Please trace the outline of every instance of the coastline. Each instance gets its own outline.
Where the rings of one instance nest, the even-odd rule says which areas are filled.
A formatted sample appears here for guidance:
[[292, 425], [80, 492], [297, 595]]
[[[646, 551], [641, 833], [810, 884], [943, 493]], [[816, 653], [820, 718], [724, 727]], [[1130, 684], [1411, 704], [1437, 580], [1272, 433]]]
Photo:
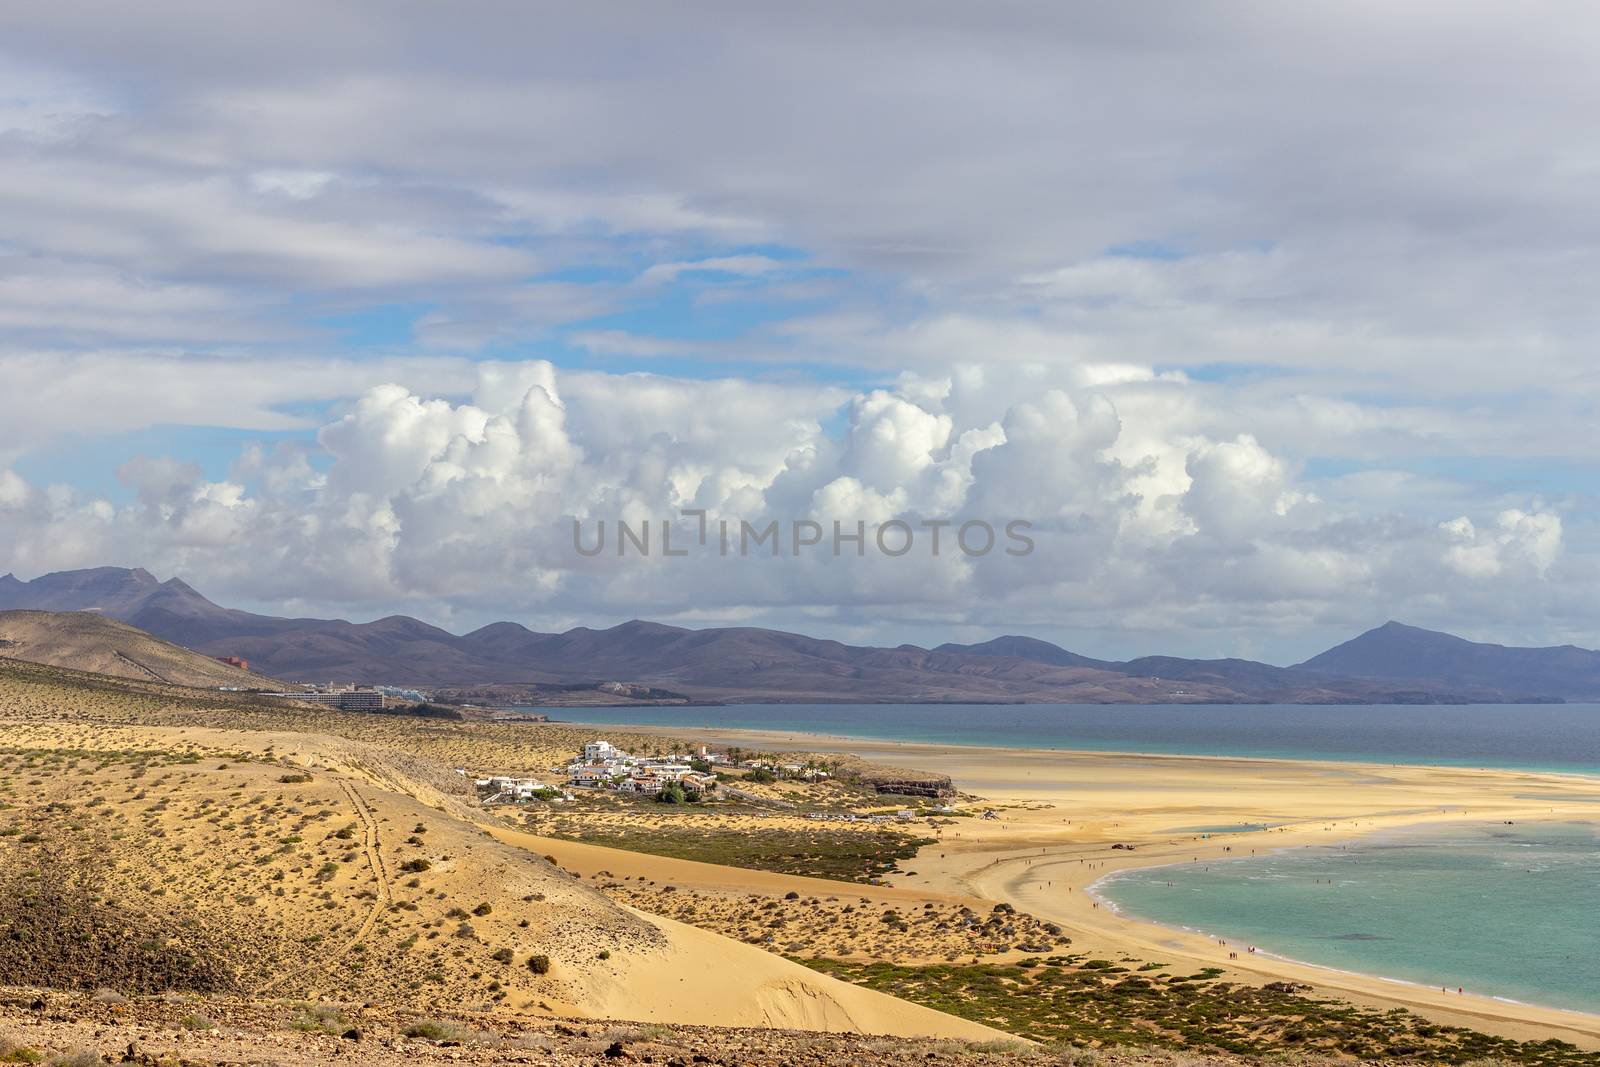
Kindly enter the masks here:
[[[1379, 766], [1409, 766], [1538, 773], [1600, 780], [1600, 751], [1591, 761], [1550, 763], [1531, 757], [1515, 762], [1487, 762], [1467, 756], [1392, 756], [1355, 751], [1271, 748], [1254, 751], [1236, 749], [1202, 750], [1144, 748], [1139, 745], [1151, 738], [1120, 738], [1106, 743], [1086, 737], [1061, 741], [1030, 736], [1008, 737], [1001, 741], [938, 736], [919, 738], [853, 733], [847, 728], [821, 728], [819, 724], [777, 726], [757, 725], [727, 725], [689, 720], [670, 722], [653, 719], [611, 722], [548, 718], [550, 725], [589, 731], [612, 729], [674, 738], [689, 735], [704, 740], [747, 746], [776, 745], [803, 751], [818, 751], [819, 742], [829, 742], [830, 750], [855, 752], [868, 746], [940, 752], [949, 751], [1035, 752], [1083, 755], [1192, 758], [1222, 760], [1260, 760], [1301, 763], [1361, 764]], [[526, 709], [542, 715], [588, 709]], [[1595, 723], [1600, 725], [1600, 704], [1592, 705]], [[665, 709], [678, 714], [694, 708]], [[1283, 707], [1330, 707], [1321, 705], [1295, 705]], [[871, 705], [854, 705], [865, 710]]]
[[[1177, 934], [1202, 938], [1208, 943], [1221, 943], [1228, 931], [1156, 918], [1120, 904], [1110, 894], [1108, 887], [1132, 873], [1147, 873], [1171, 867], [1191, 867], [1193, 860], [1175, 858], [1157, 863], [1128, 865], [1095, 878], [1084, 887], [1084, 892], [1113, 916], [1162, 928]], [[1444, 830], [1455, 826], [1491, 829], [1501, 825], [1495, 820], [1474, 821], [1457, 823], [1429, 821], [1394, 828], [1376, 829], [1311, 845], [1288, 845], [1252, 855], [1231, 854], [1215, 860], [1216, 867], [1274, 856], [1288, 856], [1300, 848], [1361, 844], [1381, 835], [1389, 836], [1408, 831]], [[1449, 993], [1436, 982], [1379, 973], [1305, 959], [1255, 946], [1250, 949], [1249, 957], [1275, 960], [1287, 965], [1314, 969], [1351, 978], [1369, 978], [1429, 993], [1437, 989]], [[1600, 1011], [1552, 1005], [1502, 994], [1476, 994], [1489, 1000], [1531, 1009], [1536, 1008], [1570, 1012], [1600, 1020]], [[1571, 826], [1569, 818], [1548, 817], [1521, 819], [1522, 824], [1554, 823]]]
[[[1261, 952], [1231, 961], [1228, 947], [1204, 935], [1117, 913], [1096, 901], [1090, 886], [1117, 871], [1209, 859], [1243, 858], [1257, 851], [1352, 840], [1379, 831], [1433, 824], [1533, 821], [1600, 822], [1600, 778], [1578, 774], [1464, 767], [941, 745], [789, 732], [618, 725], [619, 729], [703, 742], [814, 752], [848, 752], [866, 759], [951, 775], [961, 792], [976, 795], [997, 809], [997, 820], [962, 819], [940, 831], [938, 843], [925, 847], [894, 885], [930, 892], [964, 893], [1003, 902], [1062, 925], [1074, 940], [1073, 950], [1109, 960], [1124, 956], [1182, 966], [1219, 968], [1227, 981], [1292, 981], [1355, 1003], [1383, 1008], [1402, 1007], [1437, 1021], [1532, 1041], [1552, 1037], [1600, 1050], [1600, 1016], [1484, 995], [1448, 993], [1381, 975], [1345, 971]], [[1271, 822], [1271, 829], [1213, 833], [1204, 840], [1188, 826]]]

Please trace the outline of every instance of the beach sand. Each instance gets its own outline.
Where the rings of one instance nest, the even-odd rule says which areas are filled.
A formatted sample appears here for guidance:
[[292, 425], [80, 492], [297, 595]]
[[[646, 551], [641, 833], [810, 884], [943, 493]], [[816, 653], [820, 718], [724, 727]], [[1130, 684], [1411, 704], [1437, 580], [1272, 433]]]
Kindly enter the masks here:
[[[998, 818], [962, 818], [941, 831], [939, 840], [906, 865], [917, 873], [894, 877], [898, 890], [1003, 901], [1066, 927], [1076, 951], [1113, 959], [1125, 956], [1183, 966], [1222, 968], [1230, 980], [1257, 982], [1286, 979], [1367, 1007], [1404, 1007], [1434, 1020], [1525, 1040], [1559, 1038], [1586, 1048], [1600, 1048], [1600, 1016], [1450, 992], [1243, 952], [1240, 946], [1119, 915], [1088, 891], [1094, 882], [1120, 869], [1168, 863], [1247, 856], [1258, 851], [1334, 842], [1377, 831], [1426, 824], [1547, 820], [1600, 821], [1600, 778], [1508, 770], [966, 747], [854, 739], [769, 731], [701, 730], [629, 726], [631, 732], [655, 732], [687, 740], [757, 749], [852, 753], [872, 761], [950, 775], [961, 792], [981, 797]], [[1212, 834], [1204, 841], [1194, 827], [1268, 823], [1266, 831]], [[765, 881], [783, 876], [749, 872], [750, 890], [771, 889]]]

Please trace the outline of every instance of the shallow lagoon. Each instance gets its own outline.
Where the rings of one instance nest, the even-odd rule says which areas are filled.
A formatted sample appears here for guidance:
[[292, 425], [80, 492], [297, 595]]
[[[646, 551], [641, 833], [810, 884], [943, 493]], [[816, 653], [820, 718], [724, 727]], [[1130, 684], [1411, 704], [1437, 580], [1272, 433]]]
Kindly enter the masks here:
[[1103, 879], [1094, 890], [1126, 914], [1225, 938], [1243, 954], [1245, 946], [1309, 963], [1536, 1004], [1600, 1013], [1600, 827], [1585, 822], [1412, 828], [1375, 835], [1343, 845], [1299, 847], [1240, 859], [1129, 870]]

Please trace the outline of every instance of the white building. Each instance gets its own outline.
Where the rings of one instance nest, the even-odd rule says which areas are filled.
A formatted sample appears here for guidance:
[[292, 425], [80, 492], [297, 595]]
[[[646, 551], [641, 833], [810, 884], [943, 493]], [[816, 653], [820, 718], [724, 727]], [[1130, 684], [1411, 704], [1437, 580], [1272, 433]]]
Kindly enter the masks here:
[[568, 769], [568, 783], [574, 787], [599, 788], [609, 785], [620, 773], [608, 767], [593, 767], [582, 764], [573, 764]]
[[575, 787], [594, 788], [615, 787], [624, 791], [655, 793], [670, 781], [684, 782], [700, 789], [709, 788], [714, 782], [714, 777], [698, 774], [680, 758], [638, 758], [625, 753], [606, 741], [585, 743], [581, 757], [566, 768], [568, 784]]
[[607, 741], [601, 740], [584, 744], [583, 755], [584, 761], [590, 763], [606, 763], [623, 759], [625, 754]]
[[496, 776], [475, 780], [475, 786], [488, 794], [484, 799], [484, 803], [521, 803], [533, 799], [536, 794], [548, 788], [544, 783], [536, 779], [505, 776]]

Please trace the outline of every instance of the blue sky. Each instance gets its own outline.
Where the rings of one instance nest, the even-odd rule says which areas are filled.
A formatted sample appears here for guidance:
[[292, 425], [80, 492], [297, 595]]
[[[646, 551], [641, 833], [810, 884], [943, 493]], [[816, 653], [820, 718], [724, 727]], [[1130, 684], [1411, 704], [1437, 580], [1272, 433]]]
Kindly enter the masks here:
[[[1600, 261], [1587, 142], [1597, 81], [1582, 9], [1544, 30], [1497, 6], [1306, 5], [1150, 20], [1128, 9], [1086, 7], [639, 11], [625, 34], [593, 10], [450, 12], [281, 4], [242, 42], [218, 13], [157, 2], [86, 26], [63, 10], [0, 14], [0, 340], [0, 567], [19, 572], [134, 561], [253, 607], [370, 617], [401, 609], [462, 627], [504, 616], [549, 628], [645, 615], [697, 624], [752, 622], [869, 641], [972, 639], [1012, 630], [1064, 638], [1099, 654], [1252, 652], [1287, 659], [1390, 616], [1497, 637], [1600, 643], [1595, 285]], [[560, 523], [696, 506], [724, 515], [1029, 515], [1045, 534], [1029, 571], [939, 563], [762, 571], [587, 568], [561, 552]]]

